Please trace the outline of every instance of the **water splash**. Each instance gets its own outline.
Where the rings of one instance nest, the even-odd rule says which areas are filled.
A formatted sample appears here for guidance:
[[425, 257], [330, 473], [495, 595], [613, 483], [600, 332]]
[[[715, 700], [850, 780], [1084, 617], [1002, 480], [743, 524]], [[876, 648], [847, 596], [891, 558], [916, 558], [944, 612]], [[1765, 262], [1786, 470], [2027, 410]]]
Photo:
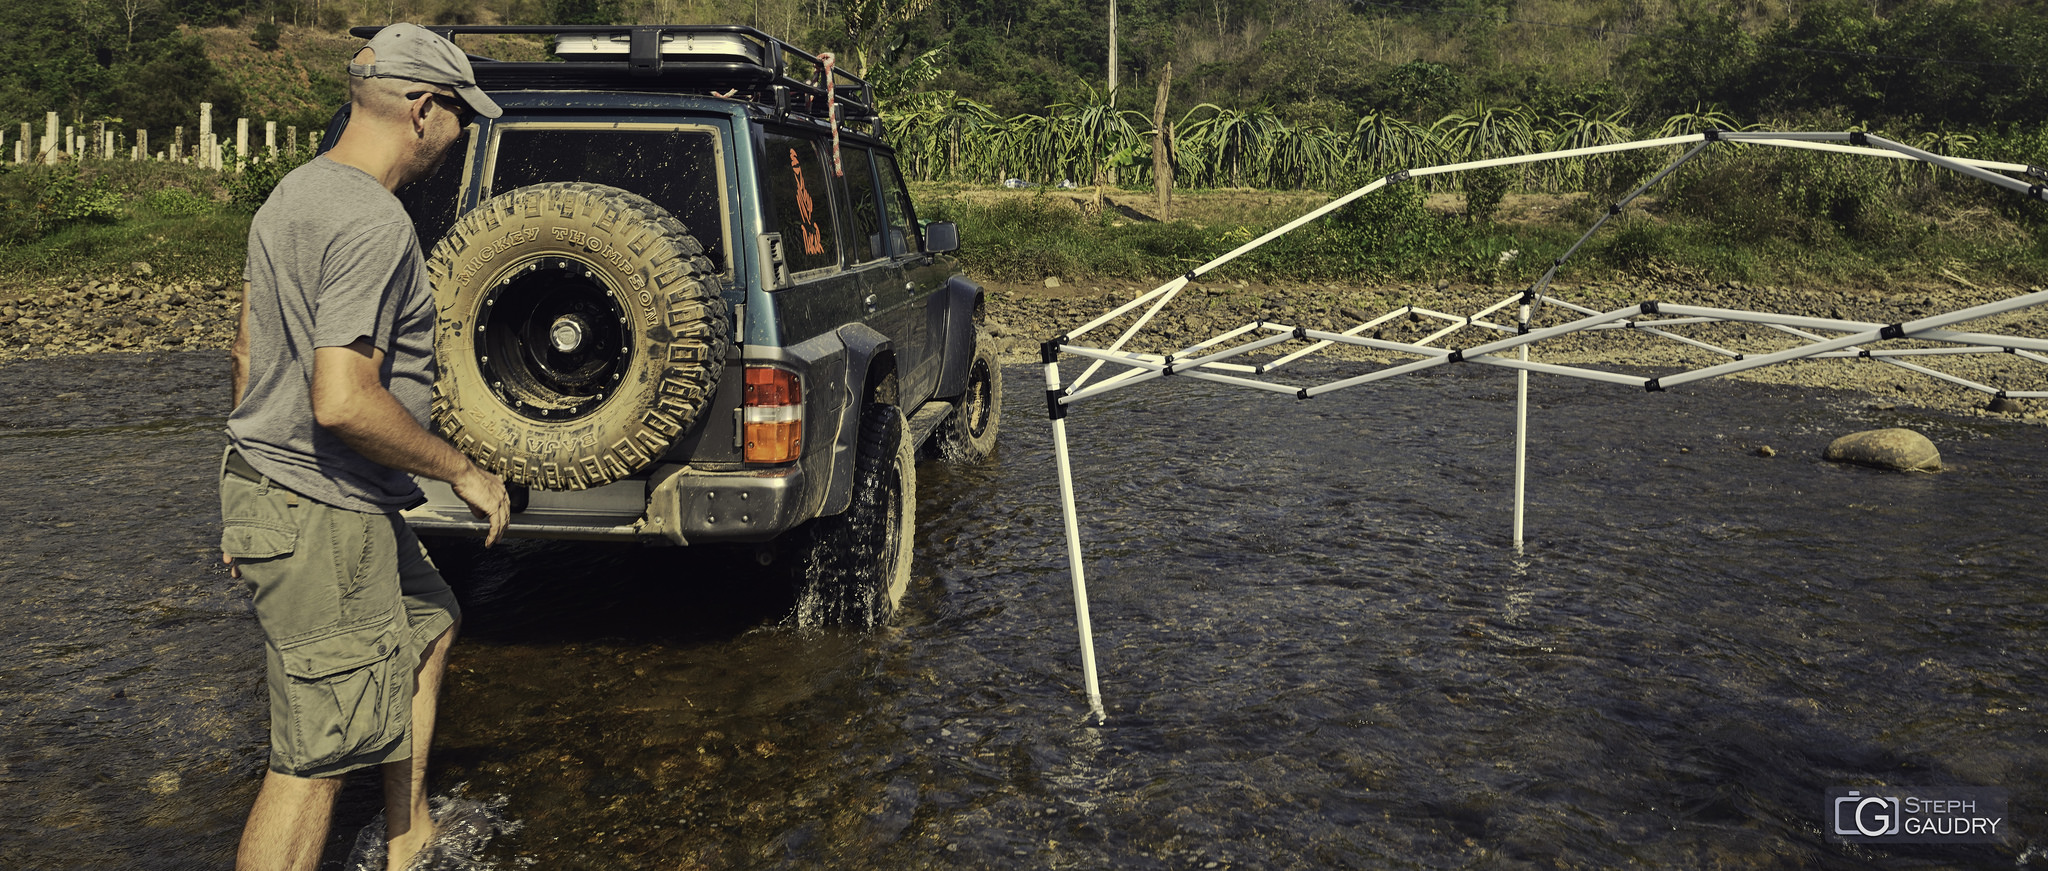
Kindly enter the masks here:
[[[481, 853], [494, 836], [516, 832], [520, 824], [507, 818], [505, 809], [510, 799], [502, 794], [482, 801], [463, 796], [467, 783], [454, 786], [447, 795], [431, 797], [429, 813], [437, 829], [434, 839], [412, 862], [407, 871], [497, 871], [504, 866], [483, 859]], [[380, 812], [359, 834], [345, 867], [346, 871], [384, 871], [387, 857], [384, 814]], [[530, 867], [532, 860], [515, 860], [514, 867]]]

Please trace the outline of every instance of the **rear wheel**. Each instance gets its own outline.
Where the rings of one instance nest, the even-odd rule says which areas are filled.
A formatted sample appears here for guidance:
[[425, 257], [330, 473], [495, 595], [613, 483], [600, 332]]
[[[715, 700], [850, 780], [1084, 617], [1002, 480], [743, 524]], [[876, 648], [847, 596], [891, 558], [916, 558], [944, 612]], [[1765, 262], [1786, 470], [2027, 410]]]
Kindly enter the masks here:
[[791, 531], [771, 547], [773, 562], [786, 574], [796, 598], [792, 619], [798, 627], [840, 627], [870, 630], [886, 624], [901, 600], [910, 578], [915, 524], [916, 482], [914, 447], [906, 436], [904, 416], [896, 406], [876, 403], [864, 408], [850, 506], [840, 514], [817, 518]]
[[955, 463], [971, 463], [987, 457], [995, 450], [1003, 397], [1001, 372], [986, 335], [978, 331], [967, 387], [955, 410], [940, 426], [933, 442], [940, 457]]

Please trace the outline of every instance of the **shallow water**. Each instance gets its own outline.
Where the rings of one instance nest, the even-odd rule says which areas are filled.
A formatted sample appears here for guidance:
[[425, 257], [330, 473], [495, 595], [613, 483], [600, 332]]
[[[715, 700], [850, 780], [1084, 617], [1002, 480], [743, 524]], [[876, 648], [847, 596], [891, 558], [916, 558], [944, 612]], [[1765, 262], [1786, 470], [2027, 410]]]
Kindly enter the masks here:
[[[1070, 416], [1108, 725], [1088, 723], [1038, 371], [1013, 367], [999, 454], [977, 467], [921, 466], [916, 578], [894, 629], [869, 637], [772, 626], [769, 597], [745, 591], [741, 555], [524, 543], [488, 555], [463, 587], [468, 622], [453, 655], [435, 756], [436, 785], [504, 799], [518, 830], [490, 842], [482, 866], [585, 868], [1981, 867], [2038, 864], [2048, 838], [2043, 593], [2037, 551], [2048, 442], [2039, 427], [1871, 410], [1860, 397], [1724, 382], [1659, 395], [1536, 378], [1527, 549], [1510, 548], [1512, 378], [1459, 370], [1302, 401], [1177, 380], [1086, 404]], [[257, 637], [244, 597], [216, 566], [213, 474], [225, 380], [216, 354], [46, 359], [0, 369], [0, 466], [24, 498], [5, 523], [0, 576], [18, 604], [0, 617], [0, 868], [223, 867], [265, 758]], [[1877, 784], [2008, 788], [2015, 836], [2004, 845], [1869, 848], [1825, 842], [1821, 814], [1828, 786]], [[1940, 445], [1950, 469], [1937, 475], [1886, 474], [1817, 460], [1834, 435], [1892, 424], [1918, 427]], [[327, 858], [335, 868], [378, 808], [366, 778], [346, 795]]]

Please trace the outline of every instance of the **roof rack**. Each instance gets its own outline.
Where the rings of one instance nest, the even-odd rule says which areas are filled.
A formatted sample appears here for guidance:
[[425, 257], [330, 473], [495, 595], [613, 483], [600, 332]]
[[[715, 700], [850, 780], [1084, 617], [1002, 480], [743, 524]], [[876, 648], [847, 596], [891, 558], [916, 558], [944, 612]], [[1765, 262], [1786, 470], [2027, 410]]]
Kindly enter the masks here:
[[[824, 56], [806, 52], [755, 28], [741, 25], [429, 25], [423, 27], [454, 42], [459, 35], [553, 35], [552, 51], [562, 62], [508, 62], [469, 54], [479, 85], [486, 89], [593, 89], [702, 94], [748, 100], [772, 107], [779, 118], [795, 115], [824, 121], [836, 113], [839, 123], [870, 122], [877, 137], [882, 133], [871, 84], [828, 63]], [[379, 26], [357, 26], [349, 33], [367, 40], [383, 28]], [[808, 65], [808, 79], [794, 78], [791, 67]], [[827, 68], [831, 69], [831, 87], [825, 81]]]

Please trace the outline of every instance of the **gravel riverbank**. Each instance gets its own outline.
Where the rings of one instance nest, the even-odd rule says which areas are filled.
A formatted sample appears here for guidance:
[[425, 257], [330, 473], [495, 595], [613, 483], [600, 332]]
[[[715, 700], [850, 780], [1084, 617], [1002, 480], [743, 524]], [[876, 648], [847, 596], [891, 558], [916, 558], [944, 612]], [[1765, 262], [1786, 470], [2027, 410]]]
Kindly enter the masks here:
[[[1439, 283], [1373, 286], [1273, 285], [1233, 281], [1193, 283], [1132, 340], [1135, 350], [1173, 352], [1257, 319], [1337, 333], [1409, 305], [1460, 317], [1474, 314], [1518, 293], [1522, 289]], [[1550, 295], [1602, 313], [1648, 301], [1885, 323], [1911, 320], [2016, 296], [2039, 289], [1961, 285], [1819, 291], [1729, 283], [1696, 285], [1650, 280], [1625, 280], [1594, 285], [1552, 285]], [[1875, 361], [1834, 359], [1777, 364], [1731, 376], [1762, 382], [1847, 389], [1868, 393], [1875, 405], [1909, 405], [1967, 415], [1992, 415], [2048, 422], [2048, 400], [2006, 400], [1991, 412], [1991, 396], [1933, 377]], [[1151, 285], [1080, 283], [1074, 286], [991, 284], [990, 323], [1005, 362], [1037, 362], [1043, 340], [1080, 326], [1151, 289]], [[1728, 361], [1725, 356], [1637, 330], [1605, 330], [1578, 333], [1544, 341], [1532, 349], [1532, 360], [1651, 375], [1659, 370], [1690, 369]], [[1998, 388], [2016, 391], [2048, 389], [2048, 366], [2008, 354], [1916, 358], [1916, 364]], [[1727, 323], [1679, 328], [1672, 331], [1744, 354], [1767, 353], [1810, 341], [1758, 325]], [[1955, 329], [2036, 338], [2048, 337], [2048, 305], [1976, 320]], [[1378, 338], [1412, 343], [1449, 325], [1445, 320], [1400, 316], [1374, 329]], [[1439, 348], [1468, 347], [1502, 338], [1504, 333], [1466, 326], [1432, 343]], [[1347, 347], [1324, 352], [1344, 359], [1403, 362], [1414, 358]], [[1561, 324], [1583, 315], [1552, 306], [1535, 314], [1536, 328]], [[1091, 334], [1085, 344], [1106, 347], [1129, 321], [1129, 316]], [[1488, 319], [1512, 327], [1516, 308], [1511, 303]]]
[[[0, 305], [0, 362], [61, 355], [181, 349], [225, 349], [233, 337], [238, 293], [226, 280], [161, 281], [140, 264], [129, 278], [81, 280], [44, 287]], [[1462, 316], [1483, 310], [1520, 289], [1449, 283], [1377, 285], [1274, 285], [1231, 281], [1192, 283], [1133, 343], [1140, 350], [1171, 352], [1256, 319], [1339, 332], [1407, 305]], [[1554, 285], [1552, 295], [1601, 312], [1649, 301], [1892, 323], [2008, 298], [2033, 289], [1962, 284], [1821, 291], [1727, 283], [1698, 285], [1644, 279], [1582, 285]], [[989, 324], [1004, 362], [1037, 362], [1042, 341], [1078, 326], [1151, 289], [1148, 283], [1079, 280], [1056, 285], [989, 283]], [[1870, 393], [1873, 404], [1904, 404], [1968, 415], [1992, 414], [2048, 422], [2048, 400], [2021, 400], [1988, 410], [1990, 396], [1926, 375], [1871, 361], [1827, 360], [1776, 365], [1734, 376], [1764, 382], [1851, 389]], [[1727, 358], [1638, 331], [1618, 330], [1575, 334], [1541, 343], [1532, 359], [1647, 373], [1723, 362]], [[2048, 389], [2048, 367], [2011, 354], [1919, 359], [1932, 369], [2014, 391]], [[1797, 339], [1756, 325], [1721, 324], [1684, 328], [1684, 334], [1747, 354], [1790, 348]], [[2048, 306], [1977, 320], [1961, 329], [2029, 337], [2048, 337]], [[1446, 325], [1429, 317], [1398, 317], [1376, 329], [1380, 338], [1412, 342]], [[1470, 347], [1501, 334], [1469, 326], [1434, 343], [1440, 347]], [[1360, 349], [1339, 349], [1343, 358], [1392, 362], [1397, 358]], [[1537, 326], [1554, 325], [1576, 315], [1555, 308], [1538, 315]], [[1491, 317], [1495, 323], [1513, 324], [1512, 305]], [[1107, 344], [1116, 334], [1104, 329], [1088, 344]]]

